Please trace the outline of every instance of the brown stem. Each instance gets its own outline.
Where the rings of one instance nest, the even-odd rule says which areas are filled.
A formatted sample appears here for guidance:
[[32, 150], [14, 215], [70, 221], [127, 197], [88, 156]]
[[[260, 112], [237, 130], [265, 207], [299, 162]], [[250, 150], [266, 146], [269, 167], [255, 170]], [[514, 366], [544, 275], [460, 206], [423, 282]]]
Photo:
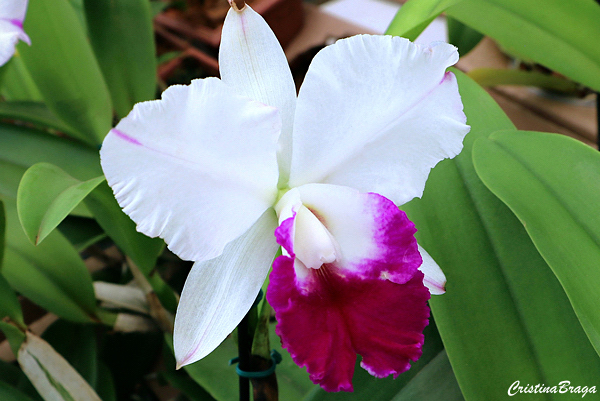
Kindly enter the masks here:
[[[254, 401], [278, 401], [278, 388], [276, 376], [276, 372], [264, 378], [257, 378], [251, 379], [253, 390]], [[254, 371], [264, 371], [269, 369], [274, 362], [270, 359], [268, 360], [262, 357], [255, 355], [251, 355], [251, 364]]]

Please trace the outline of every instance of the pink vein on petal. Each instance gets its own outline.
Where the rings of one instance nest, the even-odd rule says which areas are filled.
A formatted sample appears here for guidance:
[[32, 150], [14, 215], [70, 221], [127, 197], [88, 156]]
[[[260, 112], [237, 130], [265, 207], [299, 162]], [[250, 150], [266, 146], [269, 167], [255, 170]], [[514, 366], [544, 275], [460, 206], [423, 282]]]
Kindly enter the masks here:
[[14, 25], [21, 29], [23, 29], [23, 21], [18, 19], [13, 19], [9, 20], [9, 22]]
[[142, 146], [142, 143], [137, 140], [134, 138], [126, 134], [121, 131], [116, 129], [112, 129], [111, 131], [117, 135], [117, 136], [126, 141], [135, 145]]

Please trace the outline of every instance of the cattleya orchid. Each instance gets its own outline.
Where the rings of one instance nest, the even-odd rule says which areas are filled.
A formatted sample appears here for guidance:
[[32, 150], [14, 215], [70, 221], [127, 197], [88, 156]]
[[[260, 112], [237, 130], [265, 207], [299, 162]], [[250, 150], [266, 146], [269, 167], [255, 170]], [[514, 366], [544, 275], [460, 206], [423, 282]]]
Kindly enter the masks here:
[[23, 24], [26, 12], [28, 0], [2, 0], [0, 3], [0, 66], [4, 65], [15, 53], [15, 46], [20, 39], [31, 46], [31, 41], [23, 29]]
[[[396, 37], [362, 35], [341, 40], [316, 54], [298, 96], [284, 53], [266, 22], [248, 6], [238, 9], [233, 3], [224, 23], [219, 56], [221, 78], [196, 79], [188, 86], [175, 85], [167, 89], [160, 100], [141, 103], [107, 135], [100, 153], [105, 175], [121, 207], [146, 235], [163, 237], [172, 251], [184, 259], [196, 261], [184, 286], [175, 320], [174, 347], [179, 367], [197, 361], [217, 347], [249, 311], [273, 263], [267, 295], [278, 320], [276, 331], [297, 365], [306, 366], [312, 380], [328, 391], [353, 390], [351, 381], [357, 354], [362, 356], [362, 366], [377, 377], [402, 374], [420, 355], [429, 314], [427, 303], [431, 293], [442, 293], [446, 277], [414, 239], [415, 226], [397, 206], [421, 195], [430, 169], [442, 159], [457, 156], [468, 129], [454, 74], [444, 71], [458, 60], [456, 48], [443, 42], [424, 47]], [[279, 245], [284, 253], [272, 262]]]

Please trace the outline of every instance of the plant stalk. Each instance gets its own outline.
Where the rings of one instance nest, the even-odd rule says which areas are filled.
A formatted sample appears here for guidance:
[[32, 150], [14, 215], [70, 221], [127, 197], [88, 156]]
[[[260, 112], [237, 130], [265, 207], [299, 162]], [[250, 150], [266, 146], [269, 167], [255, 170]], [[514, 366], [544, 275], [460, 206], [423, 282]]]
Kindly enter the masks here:
[[[250, 360], [252, 343], [252, 338], [249, 332], [249, 315], [254, 312], [254, 308], [251, 308], [249, 312], [244, 317], [238, 326], [238, 344], [239, 368], [244, 371], [251, 371], [251, 364]], [[250, 379], [240, 376], [239, 377], [239, 401], [250, 401]]]

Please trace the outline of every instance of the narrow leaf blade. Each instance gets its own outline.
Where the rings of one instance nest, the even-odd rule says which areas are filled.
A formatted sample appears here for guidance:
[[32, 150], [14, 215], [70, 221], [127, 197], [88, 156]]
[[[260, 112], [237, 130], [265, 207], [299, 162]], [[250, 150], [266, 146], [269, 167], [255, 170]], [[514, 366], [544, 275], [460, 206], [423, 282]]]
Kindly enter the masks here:
[[71, 4], [66, 0], [30, 0], [24, 24], [24, 28], [34, 44], [30, 47], [22, 43], [18, 45], [18, 51], [41, 94], [46, 104], [54, 113], [79, 134], [77, 138], [94, 145], [99, 144], [111, 128], [112, 120], [112, 106], [107, 87], [84, 30]]
[[17, 194], [17, 207], [21, 224], [31, 242], [36, 245], [40, 243], [53, 230], [57, 227], [68, 214], [72, 212], [91, 191], [104, 180], [103, 175], [83, 182], [74, 178], [58, 167], [48, 163], [38, 163], [29, 168], [22, 177]]
[[60, 233], [55, 231], [48, 235], [44, 242], [38, 246], [32, 245], [21, 228], [18, 219], [16, 208], [16, 204], [5, 199], [8, 234], [2, 273], [12, 288], [42, 307], [66, 319], [77, 322], [88, 323], [95, 320], [96, 302], [90, 274], [77, 252], [73, 247]]
[[109, 88], [115, 110], [120, 117], [126, 116], [132, 108], [135, 103], [152, 99], [155, 95], [156, 79], [156, 63], [150, 4], [147, 0], [85, 0], [84, 5], [88, 29], [93, 48]]

